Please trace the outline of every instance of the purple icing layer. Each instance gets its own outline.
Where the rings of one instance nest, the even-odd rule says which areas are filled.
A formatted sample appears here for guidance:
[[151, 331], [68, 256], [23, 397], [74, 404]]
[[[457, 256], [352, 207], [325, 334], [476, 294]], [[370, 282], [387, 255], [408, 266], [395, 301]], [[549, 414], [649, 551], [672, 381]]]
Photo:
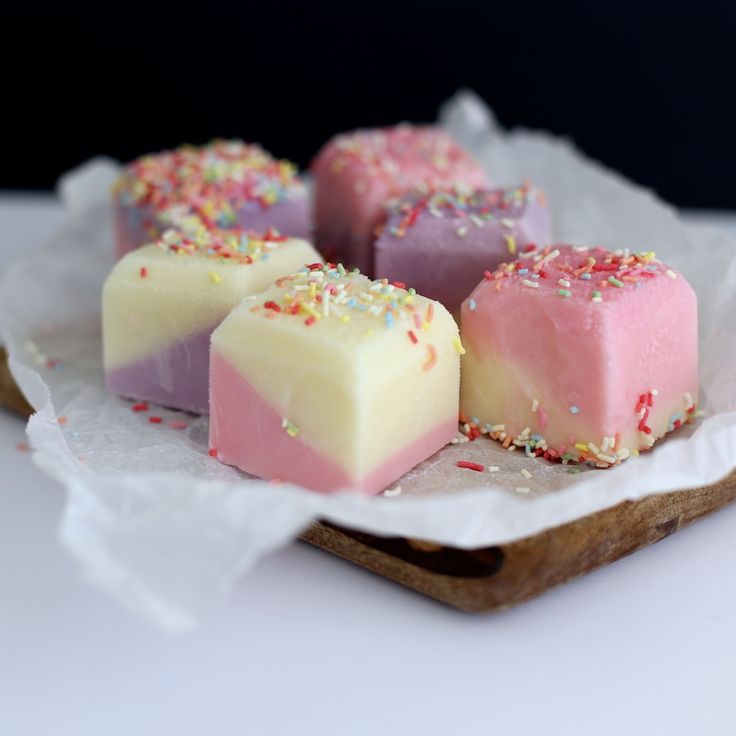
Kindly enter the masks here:
[[375, 277], [404, 282], [424, 296], [439, 300], [454, 314], [483, 277], [484, 270], [492, 271], [502, 262], [515, 259], [530, 243], [542, 247], [551, 241], [549, 212], [539, 192], [525, 187], [488, 191], [480, 190], [464, 196], [455, 192], [437, 192], [431, 195], [414, 194], [403, 197], [390, 205], [387, 222], [375, 245]]
[[150, 401], [165, 406], [200, 414], [208, 414], [209, 368], [209, 350], [211, 333], [218, 325], [214, 325], [203, 332], [132, 364], [106, 371], [105, 379], [108, 390], [117, 395], [133, 399]]
[[[273, 227], [283, 235], [311, 240], [311, 216], [308, 197], [303, 196], [288, 200], [282, 201], [265, 208], [257, 202], [248, 202], [238, 210], [238, 227], [261, 233]], [[117, 255], [119, 259], [129, 252], [154, 241], [171, 225], [161, 221], [148, 205], [125, 205], [118, 201], [115, 206], [116, 248]]]

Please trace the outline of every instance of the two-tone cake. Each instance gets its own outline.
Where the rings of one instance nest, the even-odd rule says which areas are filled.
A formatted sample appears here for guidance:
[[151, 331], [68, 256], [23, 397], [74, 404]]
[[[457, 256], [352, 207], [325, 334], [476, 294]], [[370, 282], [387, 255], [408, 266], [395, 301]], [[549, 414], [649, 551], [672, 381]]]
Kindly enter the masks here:
[[208, 374], [210, 334], [226, 315], [246, 297], [262, 291], [279, 276], [309, 263], [322, 262], [319, 256], [307, 241], [281, 236], [271, 230], [261, 235], [239, 230], [222, 231], [203, 227], [196, 233], [183, 234], [174, 230], [167, 231], [157, 243], [132, 251], [116, 264], [103, 286], [103, 332], [105, 381], [110, 391], [124, 397], [153, 401], [163, 405], [205, 414], [208, 409]]
[[697, 306], [695, 293], [683, 276], [659, 261], [653, 252], [608, 251], [602, 248], [553, 246], [501, 266], [486, 276], [462, 306], [462, 334], [466, 352], [462, 366], [461, 413], [473, 433], [485, 433], [527, 453], [551, 459], [584, 461], [599, 467], [614, 466], [631, 455], [650, 448], [657, 440], [689, 420], [695, 412], [698, 385]]
[[386, 280], [372, 281], [339, 265], [315, 265], [279, 279], [274, 286], [237, 307], [213, 333], [210, 376], [210, 452], [226, 463], [263, 478], [289, 481], [322, 492], [353, 489], [370, 495], [378, 492], [452, 440], [457, 432], [460, 342], [456, 323], [442, 305]]

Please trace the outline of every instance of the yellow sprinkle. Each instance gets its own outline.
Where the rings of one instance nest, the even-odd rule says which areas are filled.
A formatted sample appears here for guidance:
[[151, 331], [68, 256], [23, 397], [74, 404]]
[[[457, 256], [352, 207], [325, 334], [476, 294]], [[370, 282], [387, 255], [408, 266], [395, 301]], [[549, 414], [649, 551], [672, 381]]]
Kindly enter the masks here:
[[575, 446], [576, 449], [582, 452], [587, 452], [589, 448], [587, 444], [583, 443], [576, 443]]
[[210, 278], [214, 284], [219, 284], [221, 281], [221, 277], [216, 272], [210, 271], [209, 274]]
[[516, 253], [517, 247], [515, 239], [512, 235], [507, 234], [505, 237], [506, 242], [509, 254], [513, 255]]
[[642, 254], [642, 260], [643, 260], [647, 263], [654, 259], [656, 255], [654, 251], [650, 251]]
[[309, 315], [314, 317], [317, 319], [321, 318], [321, 314], [309, 305], [305, 303], [301, 303], [301, 310]]
[[427, 330], [430, 328], [430, 324], [429, 322], [425, 320], [422, 324], [422, 328], [423, 330]]
[[460, 337], [456, 337], [453, 339], [453, 343], [459, 355], [464, 355], [466, 352], [462, 344]]
[[346, 314], [340, 318], [340, 320], [341, 322], [346, 323], [350, 321], [350, 315]]
[[313, 299], [316, 297], [316, 283], [314, 282], [310, 282], [309, 287], [310, 298]]

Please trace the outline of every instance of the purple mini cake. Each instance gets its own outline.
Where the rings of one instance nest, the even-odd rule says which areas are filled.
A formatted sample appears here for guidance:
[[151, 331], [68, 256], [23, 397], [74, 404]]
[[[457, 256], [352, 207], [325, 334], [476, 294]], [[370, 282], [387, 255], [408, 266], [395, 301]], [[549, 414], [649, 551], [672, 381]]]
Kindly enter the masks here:
[[175, 150], [143, 156], [128, 165], [114, 187], [116, 240], [118, 257], [155, 240], [169, 227], [184, 227], [187, 219], [194, 218], [208, 228], [240, 228], [263, 233], [272, 228], [287, 236], [307, 239], [311, 237], [310, 214], [305, 185], [296, 174], [296, 167], [288, 161], [275, 159], [259, 146], [236, 140], [217, 140], [203, 147], [183, 146]]
[[387, 205], [388, 218], [375, 245], [375, 271], [377, 277], [408, 283], [420, 293], [441, 302], [453, 313], [457, 313], [463, 301], [477, 285], [486, 270], [494, 270], [502, 261], [516, 259], [520, 253], [534, 245], [543, 247], [551, 240], [550, 220], [543, 193], [525, 184], [515, 188], [464, 192], [457, 189], [429, 193], [417, 191], [402, 196]]

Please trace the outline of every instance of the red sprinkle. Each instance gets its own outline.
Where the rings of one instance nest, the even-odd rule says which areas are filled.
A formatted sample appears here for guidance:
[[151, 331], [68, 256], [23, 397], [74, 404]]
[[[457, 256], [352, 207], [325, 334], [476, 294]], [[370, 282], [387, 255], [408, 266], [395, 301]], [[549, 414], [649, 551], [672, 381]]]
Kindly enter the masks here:
[[407, 288], [405, 283], [400, 281], [394, 281], [392, 282], [391, 282], [393, 286], [397, 287], [395, 288], [406, 289]]
[[148, 419], [149, 423], [155, 424], [159, 424], [163, 421], [162, 417], [158, 416], [150, 416]]
[[209, 449], [208, 453], [210, 457], [217, 458], [218, 452], [215, 448], [210, 448], [212, 449]]
[[527, 253], [529, 253], [535, 250], [536, 250], [537, 246], [534, 244], [529, 244], [524, 248], [522, 252]]
[[141, 267], [140, 271], [140, 275], [143, 279], [144, 278], [146, 277], [148, 272], [146, 267]]
[[410, 330], [407, 333], [412, 343], [417, 344], [418, 340], [418, 339], [414, 331]]
[[489, 270], [485, 270], [483, 274], [485, 279], [487, 280], [491, 280], [493, 279], [493, 275]]
[[314, 316], [310, 316], [305, 321], [306, 326], [311, 326], [316, 322], [316, 318]]
[[321, 263], [313, 263], [311, 264], [307, 264], [307, 267], [310, 271], [321, 270], [323, 266]]
[[462, 468], [477, 471], [475, 472], [480, 472], [484, 471], [484, 465], [468, 461], [458, 461], [456, 465], [458, 468]]
[[63, 415], [63, 416], [58, 417], [58, 424], [63, 426], [63, 425], [67, 424], [68, 420], [68, 416]]
[[281, 312], [281, 308], [276, 302], [272, 301], [268, 301], [263, 304], [266, 309], [270, 309], [277, 312]]
[[150, 408], [147, 402], [140, 402], [142, 403], [137, 403], [132, 406], [131, 408], [133, 412], [141, 412], [146, 411]]
[[273, 242], [283, 242], [289, 239], [287, 238], [289, 237], [280, 235], [278, 232], [269, 227], [267, 231], [263, 234], [263, 240]]

